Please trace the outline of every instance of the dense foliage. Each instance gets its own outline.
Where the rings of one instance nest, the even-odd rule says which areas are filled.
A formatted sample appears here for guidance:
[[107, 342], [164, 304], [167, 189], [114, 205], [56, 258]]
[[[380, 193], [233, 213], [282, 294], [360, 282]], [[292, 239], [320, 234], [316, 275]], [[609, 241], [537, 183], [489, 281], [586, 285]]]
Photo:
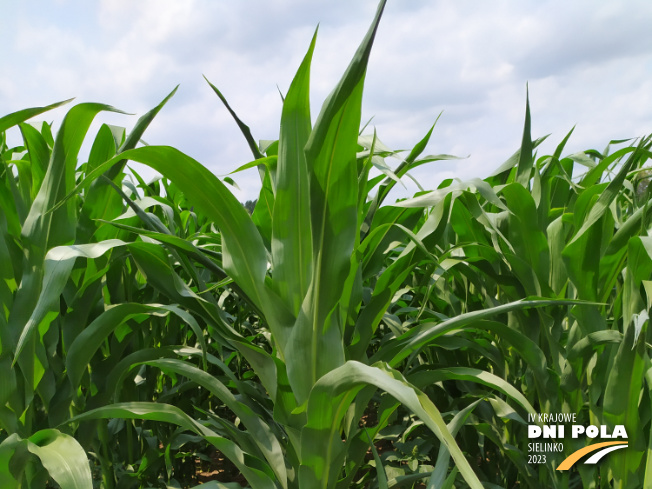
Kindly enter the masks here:
[[[521, 148], [486, 180], [444, 181], [438, 188], [392, 204], [387, 198], [397, 181], [415, 167], [454, 157], [423, 154], [434, 127], [406, 156], [389, 149], [373, 135], [359, 135], [364, 73], [384, 2], [353, 60], [312, 124], [308, 94], [313, 41], [284, 99], [279, 139], [258, 144], [215, 87], [210, 85], [238, 122], [255, 158], [242, 168], [259, 168], [262, 186], [258, 200], [246, 209], [216, 176], [177, 149], [160, 146], [137, 146], [148, 125], [173, 94], [139, 120], [131, 132], [104, 124], [96, 134], [86, 162], [78, 166], [79, 150], [96, 115], [112, 107], [86, 103], [71, 107], [54, 138], [50, 124], [25, 122], [61, 104], [21, 111], [0, 118], [0, 441], [0, 486], [83, 488], [189, 487], [209, 478], [206, 488], [247, 486], [258, 489], [397, 487], [547, 488], [652, 487], [650, 371], [648, 313], [652, 300], [652, 239], [647, 236], [651, 212], [649, 178], [650, 137], [631, 142], [632, 146], [562, 156], [569, 133], [552, 155], [536, 157], [528, 107]], [[573, 412], [583, 424], [626, 425], [630, 445], [596, 466], [580, 465], [568, 473], [554, 470], [562, 459], [582, 445], [568, 439], [563, 453], [538, 466], [528, 463], [527, 414]], [[139, 161], [164, 175], [148, 184], [126, 165]], [[19, 130], [23, 144], [9, 147], [6, 131]]]

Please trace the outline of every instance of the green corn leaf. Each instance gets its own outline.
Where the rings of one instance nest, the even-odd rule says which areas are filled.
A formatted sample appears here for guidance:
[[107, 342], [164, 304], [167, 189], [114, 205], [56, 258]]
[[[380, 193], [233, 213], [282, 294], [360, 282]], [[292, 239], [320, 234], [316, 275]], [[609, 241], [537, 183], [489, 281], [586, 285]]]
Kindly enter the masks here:
[[375, 464], [376, 472], [376, 476], [378, 483], [379, 489], [388, 489], [388, 481], [386, 472], [376, 448], [371, 437], [365, 428], [365, 432], [369, 440], [370, 448], [371, 448]]
[[307, 292], [311, 277], [312, 251], [312, 232], [310, 218], [310, 193], [308, 171], [304, 149], [311, 131], [309, 95], [309, 83], [310, 65], [316, 41], [316, 32], [307, 53], [290, 87], [284, 100], [279, 140], [278, 159], [276, 174], [276, 190], [273, 214], [273, 223], [271, 247], [274, 283], [279, 290], [279, 295], [284, 299], [295, 316], [299, 314], [299, 309]]
[[70, 110], [62, 123], [62, 127], [57, 136], [46, 175], [38, 194], [31, 207], [22, 231], [23, 236], [32, 246], [31, 253], [59, 245], [67, 244], [75, 239], [76, 211], [72, 201], [67, 200], [63, 208], [59, 208], [51, 213], [47, 212], [65, 198], [75, 188], [75, 166], [77, 162], [77, 155], [81, 147], [85, 135], [94, 117], [101, 111], [122, 112], [107, 105], [86, 103], [77, 105]]
[[[412, 168], [416, 160], [424, 151], [429, 141], [437, 121], [435, 122], [427, 133], [414, 147], [406, 159], [402, 162], [396, 170], [395, 173], [399, 178]], [[375, 214], [391, 190], [394, 186], [396, 182], [390, 178], [386, 178], [380, 186], [376, 196], [374, 199], [367, 215], [366, 221], [369, 226]]]
[[38, 115], [66, 104], [73, 100], [73, 98], [47, 106], [25, 109], [9, 114], [0, 118], [0, 133], [4, 132], [8, 129]]
[[572, 345], [567, 354], [567, 358], [571, 360], [593, 354], [598, 346], [611, 343], [614, 344], [620, 344], [623, 340], [623, 335], [619, 331], [611, 330], [605, 330], [601, 331], [597, 331], [589, 334]]
[[[606, 211], [620, 190], [627, 175], [637, 162], [639, 158], [649, 154], [648, 147], [651, 141], [645, 138], [637, 148], [633, 149], [632, 153], [614, 178], [609, 183], [606, 189], [601, 193], [599, 198], [584, 220], [581, 227], [575, 234], [569, 246], [578, 240], [583, 234], [587, 232], [592, 225], [597, 222]], [[564, 253], [571, 254], [570, 250]]]
[[246, 140], [255, 159], [261, 159], [264, 155], [260, 151], [252, 135], [249, 127], [240, 119], [232, 108], [231, 108], [226, 99], [217, 87], [215, 86], [204, 76], [204, 78], [209, 85], [222, 102], [237, 124]]
[[[643, 487], [647, 487], [652, 485], [652, 458], [649, 453], [652, 453], [652, 436], [648, 436], [648, 444], [644, 476]], [[645, 376], [646, 384], [648, 387], [648, 392], [652, 393], [650, 389], [652, 386], [652, 368], [650, 366], [649, 361], [646, 369]]]
[[261, 172], [263, 174], [262, 179], [262, 186], [253, 212], [251, 217], [262, 238], [267, 250], [271, 249], [272, 236], [273, 230], [273, 214], [275, 206], [275, 201], [273, 177], [273, 171], [269, 168], [265, 167]]
[[600, 162], [600, 163], [590, 170], [579, 183], [583, 188], [588, 188], [599, 183], [605, 171], [617, 163], [624, 156], [635, 151], [635, 147], [626, 147], [628, 148], [623, 148], [604, 158]]
[[[191, 158], [171, 147], [148, 146], [124, 152], [98, 167], [79, 184], [77, 188], [83, 188], [101, 172], [112, 165], [117, 158], [125, 158], [145, 164], [158, 171], [175, 182], [176, 186], [185, 194], [187, 199], [213, 220], [220, 229], [223, 242], [223, 266], [256, 306], [264, 312], [280, 345], [284, 346], [289, 332], [287, 327], [292, 321], [289, 311], [277, 299], [274, 293], [264, 284], [268, 260], [267, 253], [261, 237], [246, 210], [220, 181], [207, 169]], [[197, 188], [197, 181], [201, 181], [205, 184]]]
[[[3, 211], [0, 215], [0, 230], [3, 234], [7, 232], [14, 236], [19, 236], [22, 224], [21, 220], [21, 216], [18, 211], [15, 201], [12, 194], [9, 182], [14, 179], [9, 178], [9, 172], [6, 172], [4, 178], [0, 178], [0, 205]], [[8, 253], [3, 255], [4, 257], [8, 257]]]
[[59, 298], [74, 266], [77, 257], [96, 258], [117, 246], [124, 246], [128, 243], [118, 240], [109, 240], [101, 243], [82, 245], [75, 245], [67, 247], [58, 247], [51, 250], [46, 257], [42, 290], [41, 294], [37, 298], [36, 304], [19, 337], [16, 348], [15, 359], [20, 356], [25, 346], [48, 312], [58, 309]]
[[229, 175], [253, 168], [258, 167], [262, 165], [269, 169], [276, 169], [278, 160], [278, 155], [270, 155], [272, 156], [262, 157], [259, 159], [251, 161], [245, 164], [230, 172]]
[[[106, 377], [105, 386], [101, 394], [102, 398], [106, 398], [106, 404], [111, 400], [118, 402], [121, 398], [121, 390], [127, 376], [135, 366], [151, 360], [157, 360], [163, 358], [174, 358], [187, 352], [190, 354], [195, 352], [195, 350], [184, 346], [175, 346], [148, 348], [138, 350], [123, 357], [111, 370]], [[203, 353], [197, 350], [198, 355]]]
[[507, 208], [497, 195], [494, 189], [488, 183], [476, 178], [464, 182], [460, 181], [456, 181], [449, 186], [408, 199], [397, 202], [393, 205], [399, 207], [429, 207], [434, 206], [445, 199], [448, 194], [460, 195], [464, 191], [470, 189], [474, 189], [488, 201], [503, 210], [507, 210]]
[[219, 450], [236, 466], [251, 485], [252, 489], [277, 489], [267, 472], [271, 472], [262, 461], [242, 451], [235, 443], [218, 435], [186, 414], [179, 408], [167, 404], [144, 402], [129, 402], [115, 404], [95, 409], [72, 418], [68, 423], [94, 419], [120, 418], [127, 419], [144, 419], [174, 424], [199, 435]]
[[341, 80], [325, 101], [305, 148], [310, 182], [310, 197], [312, 232], [312, 279], [308, 293], [291, 334], [286, 353], [286, 361], [289, 380], [300, 404], [306, 400], [311, 387], [323, 374], [344, 363], [342, 311], [338, 307], [341, 300], [341, 292], [351, 269], [351, 257], [358, 234], [357, 215], [357, 144], [361, 115], [361, 102], [364, 78], [372, 44], [385, 4], [383, 0], [378, 7], [375, 19]]
[[[9, 328], [16, 342], [16, 354], [14, 362], [18, 361], [21, 369], [31, 389], [36, 387], [40, 381], [44, 372], [43, 360], [39, 360], [35, 352], [41, 351], [39, 356], [43, 357], [44, 345], [31, 338], [31, 334], [41, 321], [30, 323], [30, 317], [36, 309], [41, 293], [43, 273], [43, 261], [48, 248], [74, 241], [76, 233], [77, 211], [73, 201], [68, 198], [75, 186], [75, 168], [79, 151], [86, 133], [94, 117], [101, 111], [120, 112], [107, 105], [86, 103], [75, 106], [66, 115], [56, 138], [46, 175], [35, 199], [31, 206], [22, 228], [22, 240], [25, 247], [22, 278], [9, 319]], [[19, 357], [21, 351], [28, 342], [32, 351], [23, 357]], [[58, 206], [52, 213], [48, 211]]]
[[518, 310], [556, 305], [566, 305], [577, 304], [577, 301], [559, 300], [541, 300], [525, 300], [517, 301], [482, 310], [465, 313], [444, 321], [438, 324], [430, 323], [425, 324], [418, 328], [413, 329], [401, 337], [394, 340], [372, 357], [370, 361], [389, 361], [391, 365], [395, 365], [432, 340], [454, 329], [458, 329], [484, 319], [488, 319], [500, 314]]
[[184, 321], [189, 323], [197, 335], [201, 336], [201, 332], [194, 318], [185, 311], [174, 306], [154, 304], [122, 303], [108, 309], [85, 328], [70, 345], [66, 359], [67, 372], [74, 391], [76, 390], [83, 374], [95, 353], [110, 334], [123, 323], [133, 318], [150, 315], [159, 316], [166, 316], [171, 313], [176, 315]]
[[[90, 151], [87, 164], [87, 171], [89, 172], [95, 169], [102, 163], [110, 159], [116, 154], [118, 146], [113, 132], [110, 126], [103, 124], [97, 134]], [[87, 201], [93, 197], [94, 193], [90, 192], [87, 198]]]
[[74, 438], [54, 429], [47, 429], [38, 432], [28, 438], [27, 449], [39, 458], [43, 466], [62, 489], [92, 489], [93, 485], [89, 463], [84, 450]]
[[[518, 165], [520, 159], [521, 149], [519, 149], [507, 160], [490, 174], [489, 181], [494, 185], [505, 184], [511, 170]], [[545, 136], [532, 141], [532, 151], [536, 148], [549, 137]], [[525, 135], [525, 128], [524, 133]]]
[[[386, 2], [385, 0], [381, 0], [371, 26], [355, 54], [344, 75], [336, 87], [325, 101], [307, 145], [306, 150], [309, 159], [314, 160], [322, 149], [333, 121], [356, 88], [363, 80], [373, 42]], [[357, 141], [357, 129], [356, 131], [356, 143]]]
[[[17, 391], [16, 372], [11, 367], [11, 358], [9, 352], [4, 352], [0, 354], [0, 371], [5, 372], [5, 373], [0, 380], [0, 405], [4, 406]], [[0, 327], [4, 326], [0, 322]]]
[[[445, 446], [442, 446], [439, 451], [434, 470], [431, 475], [426, 489], [435, 489], [445, 486], [447, 472], [450, 459], [450, 454]], [[457, 413], [447, 425], [447, 427], [454, 438], [480, 401], [479, 400], [472, 403]], [[456, 474], [455, 467], [451, 473]]]
[[[158, 105], [139, 118], [133, 129], [127, 136], [118, 149], [118, 153], [120, 153], [135, 148], [141, 140], [142, 136], [153, 120], [166, 104], [174, 95], [178, 89], [178, 84]], [[109, 171], [107, 171], [105, 176], [112, 181], [123, 169], [127, 159], [124, 159], [111, 166]]]
[[471, 488], [479, 489], [483, 487], [449, 431], [438, 410], [428, 397], [411, 385], [397, 372], [381, 364], [369, 366], [354, 361], [350, 361], [327, 374], [318, 381], [311, 392], [307, 410], [308, 421], [301, 434], [302, 447], [299, 480], [302, 488], [334, 488], [339, 470], [339, 462], [343, 456], [339, 428], [346, 410], [358, 391], [367, 385], [373, 385], [385, 391], [402, 403], [426, 424], [448, 449], [462, 475]]
[[[118, 181], [126, 164], [127, 160], [123, 159], [117, 161], [105, 170], [104, 177], [107, 179], [97, 178], [92, 182], [82, 209], [82, 218], [109, 220], [118, 216], [122, 208], [119, 197], [109, 188], [109, 183], [114, 180]], [[135, 148], [154, 118], [177, 91], [178, 85], [172, 92], [165, 97], [163, 101], [139, 119], [133, 129], [120, 145], [109, 125], [100, 139], [100, 133], [94, 144], [89, 157], [88, 167], [85, 173], [90, 173], [116, 153]], [[112, 237], [103, 230], [96, 230], [86, 222], [82, 221], [82, 225], [92, 228], [86, 232], [93, 233], [96, 240], [108, 239]]]
[[[578, 230], [562, 252], [563, 259], [570, 278], [578, 290], [580, 298], [591, 300], [597, 300], [598, 293], [599, 266], [603, 251], [601, 244], [603, 235], [605, 231], [609, 232], [609, 220], [611, 216], [608, 210], [620, 192], [628, 174], [639, 162], [647, 158], [650, 141], [647, 137], [641, 141], [637, 147], [632, 149], [631, 153], [616, 175], [605, 187], [588, 211], [578, 216], [583, 218]], [[594, 185], [583, 193], [577, 201], [578, 207], [581, 203], [584, 208], [593, 202], [590, 198], [597, 194], [599, 187]]]
[[0, 484], [3, 488], [12, 489], [20, 489], [20, 483], [15, 478], [12, 473], [11, 460], [19, 445], [25, 442], [16, 434], [11, 434], [0, 443]]
[[639, 402], [646, 366], [649, 361], [645, 352], [646, 347], [642, 337], [635, 341], [635, 327], [628, 328], [615, 356], [612, 369], [608, 376], [605, 389], [603, 411], [604, 423], [610, 426], [624, 425], [627, 431], [630, 448], [614, 454], [608, 459], [609, 466], [613, 472], [615, 481], [621, 487], [632, 487], [636, 480], [632, 475], [641, 465], [643, 445], [641, 438]]
[[417, 387], [421, 387], [434, 384], [446, 380], [460, 380], [474, 382], [482, 384], [497, 390], [501, 392], [514, 400], [530, 414], [536, 414], [535, 410], [528, 400], [513, 386], [501, 378], [488, 372], [477, 369], [465, 367], [451, 367], [447, 368], [430, 370], [421, 370], [408, 376], [411, 383]]
[[[120, 157], [148, 165], [174, 181], [176, 186], [185, 194], [188, 200], [201, 208], [203, 212], [213, 220], [222, 232], [224, 260], [224, 267], [255, 303], [261, 308], [265, 296], [264, 279], [267, 267], [267, 254], [259, 234], [246, 210], [224, 185], [207, 169], [191, 158], [171, 147], [148, 146], [124, 152]], [[202, 186], [196, 186], [201, 180]]]
[[37, 195], [46, 173], [50, 156], [50, 151], [44, 137], [34, 127], [29, 124], [19, 124], [22, 136], [29, 153], [31, 176], [31, 199], [33, 200]]
[[206, 389], [219, 399], [236, 414], [253, 437], [259, 449], [274, 471], [283, 488], [287, 488], [287, 474], [281, 446], [267, 424], [246, 404], [238, 400], [219, 380], [189, 363], [174, 359], [163, 359], [145, 362], [164, 371], [171, 371], [184, 376]]
[[[510, 211], [509, 221], [509, 228], [507, 237], [516, 255], [527, 263], [536, 274], [538, 278], [536, 286], [539, 290], [527, 290], [528, 294], [542, 294], [539, 284], [545, 284], [549, 273], [549, 266], [548, 243], [539, 223], [535, 203], [530, 192], [518, 183], [506, 185], [501, 191], [506, 200], [506, 204]], [[547, 295], [547, 290], [542, 293]]]
[[531, 137], [531, 122], [529, 100], [529, 90], [527, 90], [526, 97], [526, 108], [524, 128], [522, 142], [518, 161], [516, 181], [526, 188], [528, 188], [533, 162], [533, 143]]

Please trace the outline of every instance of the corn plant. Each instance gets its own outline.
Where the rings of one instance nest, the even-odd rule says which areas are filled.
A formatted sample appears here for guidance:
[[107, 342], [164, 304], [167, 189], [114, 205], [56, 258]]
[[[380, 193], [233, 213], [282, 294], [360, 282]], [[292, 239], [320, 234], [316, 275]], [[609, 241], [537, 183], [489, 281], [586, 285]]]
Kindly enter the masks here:
[[[103, 125], [94, 140], [88, 161], [76, 170], [78, 152], [91, 122], [98, 111], [115, 109], [97, 104], [79, 104], [69, 111], [55, 140], [48, 124], [29, 125], [24, 121], [63, 104], [20, 111], [0, 119], [1, 141], [0, 193], [2, 201], [0, 223], [0, 258], [2, 272], [1, 359], [3, 367], [1, 429], [6, 434], [1, 445], [3, 488], [22, 483], [26, 487], [41, 487], [48, 474], [63, 487], [88, 487], [92, 481], [85, 450], [67, 433], [54, 428], [75, 414], [96, 405], [106, 404], [103, 374], [112, 372], [124, 357], [148, 347], [180, 348], [185, 344], [188, 327], [204, 338], [199, 328], [184, 312], [145, 306], [129, 311], [138, 323], [153, 315], [162, 319], [150, 321], [151, 334], [139, 337], [134, 331], [123, 328], [118, 342], [98, 342], [104, 351], [93, 359], [83, 351], [84, 327], [95, 322], [104, 310], [104, 303], [125, 301], [144, 302], [155, 300], [144, 280], [132, 272], [136, 266], [128, 257], [115, 255], [111, 261], [101, 257], [92, 244], [67, 249], [59, 246], [128, 237], [128, 233], [104, 224], [101, 219], [120, 219], [127, 206], [107, 181], [123, 182], [125, 161], [118, 162], [84, 195], [78, 194], [55, 211], [48, 211], [71, 192], [77, 181], [116, 153], [134, 147], [163, 103], [142, 118], [126, 138], [123, 130]], [[105, 424], [98, 440], [94, 430], [78, 433], [78, 439], [101, 459], [111, 458]], [[74, 260], [46, 252], [50, 249], [98, 257], [83, 269], [73, 269]], [[5, 136], [6, 130], [18, 125], [23, 142], [20, 147], [8, 147]], [[96, 372], [93, 379], [83, 378], [82, 371], [89, 367]], [[50, 266], [54, 257], [60, 268]], [[124, 437], [123, 429], [113, 434]], [[29, 337], [23, 333], [39, 331]], [[129, 222], [127, 216], [120, 222]]]
[[[170, 146], [136, 146], [148, 124], [173, 94], [138, 121], [131, 133], [104, 125], [95, 138], [87, 162], [77, 167], [78, 153], [94, 116], [109, 106], [82, 103], [70, 109], [55, 139], [49, 125], [31, 126], [24, 121], [56, 106], [22, 111], [0, 119], [0, 301], [0, 361], [8, 374], [0, 382], [0, 479], [3, 487], [43, 487], [50, 477], [63, 488], [120, 488], [181, 485], [178, 458], [186, 446], [208, 444], [229, 460], [252, 488], [292, 488], [407, 487], [424, 480], [429, 487], [648, 487], [652, 474], [645, 451], [651, 442], [647, 313], [650, 306], [649, 179], [644, 166], [650, 155], [650, 139], [612, 153], [592, 151], [561, 158], [569, 134], [550, 157], [532, 155], [541, 140], [531, 140], [529, 106], [520, 150], [486, 180], [445, 181], [439, 189], [388, 205], [388, 197], [396, 182], [418, 166], [454, 157], [423, 154], [434, 125], [393, 171], [385, 159], [399, 156], [374, 135], [360, 135], [361, 102], [367, 62], [384, 6], [384, 0], [351, 63], [312, 124], [308, 86], [315, 36], [284, 98], [278, 140], [257, 142], [215, 85], [208, 83], [238, 123], [255, 159], [239, 169], [258, 167], [262, 189], [251, 216], [220, 179], [196, 161]], [[529, 413], [576, 412], [589, 423], [626, 424], [632, 449], [612, 456], [598, 471], [581, 467], [577, 473], [559, 474], [551, 462], [537, 470], [526, 463], [526, 418]], [[130, 159], [160, 171], [164, 178], [148, 184], [125, 166]], [[18, 124], [24, 144], [13, 149], [7, 146], [4, 131]], [[576, 165], [589, 169], [577, 177]]]
[[[252, 218], [218, 178], [195, 161], [173, 148], [153, 146], [124, 151], [95, 168], [79, 187], [89, 184], [96, 176], [125, 158], [143, 163], [163, 173], [220, 232], [212, 241], [219, 247], [211, 254], [189, 242], [176, 240], [167, 229], [141, 212], [149, 231], [141, 233], [146, 242], [105, 241], [92, 246], [51, 252], [53, 267], [72, 266], [78, 256], [94, 258], [110, 249], [126, 246], [150, 284], [200, 316], [215, 330], [214, 337], [243, 357], [254, 372], [266, 396], [254, 395], [218, 359], [214, 359], [240, 394], [237, 398], [220, 380], [195, 364], [157, 352], [140, 356], [130, 367], [144, 364], [186, 378], [208, 390], [234, 412], [247, 431], [240, 431], [223, 419], [210, 416], [200, 422], [178, 408], [162, 403], [120, 403], [98, 408], [77, 416], [74, 421], [111, 417], [134, 418], [167, 421], [198, 434], [221, 451], [237, 466], [252, 487], [348, 487], [353, 483], [373, 438], [402, 403], [434, 433], [470, 487], [482, 487], [435, 404], [396, 369], [442, 332], [510, 311], [547, 305], [546, 301], [517, 301], [479, 312], [458, 315], [441, 324], [430, 322], [380, 344], [376, 352], [369, 349], [380, 322], [411, 271], [425, 259], [433, 259], [428, 247], [445, 233], [452, 200], [448, 199], [425, 220], [422, 211], [380, 207], [392, 186], [391, 180], [368, 179], [370, 167], [379, 161], [375, 138], [359, 141], [362, 88], [370, 50], [385, 2], [381, 2], [374, 22], [339, 84], [327, 99], [313, 127], [311, 123], [308, 94], [313, 41], [285, 97], [278, 143], [265, 148], [266, 155], [250, 140], [256, 159], [250, 166], [258, 166], [263, 173], [263, 188]], [[190, 260], [207, 271], [230, 277], [232, 291], [249, 305], [261, 334], [253, 342], [234, 328], [208, 295], [200, 273], [195, 273], [195, 291], [181, 281], [174, 269]], [[84, 330], [84, 350], [90, 353], [100, 334], [109, 334], [132, 314], [125, 303], [105, 311], [107, 328], [91, 325]], [[365, 430], [359, 423], [378, 387], [395, 399], [382, 404], [376, 427]], [[419, 158], [429, 138], [429, 132], [392, 176], [396, 178], [413, 167], [442, 157]], [[410, 241], [392, 263], [383, 263], [385, 247], [396, 234]], [[513, 387], [507, 393], [527, 411], [533, 408]], [[33, 320], [23, 333], [24, 342], [35, 331]], [[75, 387], [79, 382], [80, 372], [67, 370]], [[367, 194], [380, 183], [375, 199], [367, 202]], [[386, 480], [381, 465], [376, 466], [378, 482]], [[489, 384], [501, 383], [499, 378], [489, 375]], [[238, 119], [245, 135], [250, 139], [248, 128]], [[420, 224], [419, 236], [411, 229]]]
[[[438, 190], [398, 204], [406, 207], [439, 205], [448, 188], [458, 193], [449, 222], [453, 229], [438, 243], [437, 264], [424, 277], [414, 277], [411, 298], [400, 306], [414, 309], [412, 323], [435, 311], [449, 315], [506, 304], [522, 296], [535, 295], [587, 301], [570, 309], [555, 307], [526, 311], [511, 311], [504, 319], [478, 322], [471, 328], [455, 331], [432, 342], [418, 369], [407, 378], [419, 387], [435, 382], [444, 370], [457, 375], [456, 383], [446, 383], [458, 396], [440, 392], [449, 398], [449, 410], [459, 410], [492, 392], [465, 382], [473, 371], [490, 371], [517, 387], [537, 411], [577, 413], [582, 424], [626, 425], [631, 448], [603, 463], [599, 470], [580, 464], [578, 474], [558, 473], [552, 461], [538, 470], [527, 464], [525, 420], [509, 407], [492, 402], [494, 410], [481, 403], [473, 412], [462, 434], [468, 438], [465, 446], [480, 444], [482, 478], [504, 488], [519, 484], [529, 487], [646, 487], [652, 474], [643, 462], [649, 438], [648, 419], [649, 387], [644, 379], [650, 364], [645, 345], [647, 340], [649, 253], [646, 245], [650, 214], [644, 164], [650, 159], [650, 137], [640, 139], [637, 144], [613, 152], [592, 150], [562, 158], [561, 154], [570, 132], [551, 156], [532, 158], [532, 149], [541, 142], [530, 140], [528, 108], [522, 149], [486, 180], [457, 184], [449, 180]], [[581, 447], [581, 441], [567, 439], [564, 445], [566, 456]], [[582, 165], [588, 171], [573, 178], [575, 165]], [[518, 422], [502, 426], [499, 413]]]

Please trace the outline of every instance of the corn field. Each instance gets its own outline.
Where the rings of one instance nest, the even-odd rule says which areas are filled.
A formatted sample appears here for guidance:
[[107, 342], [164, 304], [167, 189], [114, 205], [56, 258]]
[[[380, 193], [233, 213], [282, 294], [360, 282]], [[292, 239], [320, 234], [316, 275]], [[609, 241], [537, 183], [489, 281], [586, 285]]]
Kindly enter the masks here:
[[[96, 134], [88, 134], [92, 122], [113, 107], [91, 102], [70, 107], [59, 127], [35, 120], [70, 101], [14, 112], [0, 120], [0, 488], [118, 489], [203, 487], [207, 489], [490, 488], [652, 488], [652, 371], [648, 317], [652, 301], [652, 271], [650, 137], [608, 142], [606, 148], [563, 156], [571, 131], [549, 156], [536, 154], [542, 139], [532, 139], [527, 104], [521, 147], [486, 179], [450, 180], [407, 199], [391, 199], [394, 186], [416, 168], [456, 157], [424, 154], [435, 125], [407, 152], [392, 151], [373, 131], [361, 130], [361, 105], [367, 63], [384, 5], [384, 1], [350, 64], [313, 121], [310, 110], [309, 79], [316, 34], [284, 98], [278, 139], [258, 143], [216, 86], [208, 86], [233, 117], [252, 153], [252, 161], [236, 169], [258, 168], [261, 190], [251, 214], [210, 170], [175, 148], [139, 144], [148, 126], [174, 94], [174, 90], [129, 130], [104, 124]], [[562, 461], [592, 441], [585, 438], [535, 439], [528, 435], [543, 413], [567, 413], [580, 426], [625, 427], [627, 446], [593, 465], [580, 463], [565, 471], [556, 470]], [[163, 175], [147, 183], [128, 163], [144, 164]], [[533, 453], [530, 443], [559, 441], [558, 451]], [[8, 133], [21, 138], [18, 147], [9, 143]], [[84, 142], [91, 148], [86, 157], [79, 153]]]

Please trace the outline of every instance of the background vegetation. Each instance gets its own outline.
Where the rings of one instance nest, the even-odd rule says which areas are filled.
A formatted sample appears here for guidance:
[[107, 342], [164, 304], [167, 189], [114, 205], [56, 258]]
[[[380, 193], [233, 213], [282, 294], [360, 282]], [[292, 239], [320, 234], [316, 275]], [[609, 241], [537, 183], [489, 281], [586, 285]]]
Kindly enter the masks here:
[[[205, 167], [172, 147], [137, 146], [145, 130], [174, 92], [141, 118], [130, 132], [104, 124], [95, 136], [86, 163], [78, 164], [79, 153], [93, 118], [112, 107], [89, 103], [72, 106], [54, 137], [50, 124], [25, 122], [62, 104], [25, 110], [0, 118], [0, 365], [0, 486], [5, 487], [119, 488], [189, 487], [212, 478], [207, 487], [297, 488], [400, 487], [545, 487], [652, 487], [649, 332], [647, 327], [652, 288], [652, 240], [648, 237], [650, 137], [633, 140], [627, 147], [562, 156], [569, 134], [551, 155], [537, 156], [527, 107], [521, 148], [486, 180], [445, 181], [437, 188], [394, 203], [387, 200], [392, 188], [413, 168], [454, 157], [423, 154], [435, 126], [407, 153], [391, 151], [375, 135], [361, 131], [360, 111], [366, 65], [384, 3], [351, 63], [312, 124], [308, 94], [313, 41], [285, 97], [278, 140], [257, 143], [216, 87], [209, 85], [235, 118], [252, 151], [253, 161], [240, 169], [258, 167], [262, 189], [253, 209], [247, 209]], [[597, 467], [579, 466], [568, 474], [555, 471], [564, 454], [538, 467], [527, 462], [527, 415], [536, 412], [576, 412], [581, 423], [627, 426], [629, 448], [614, 454]], [[139, 161], [164, 175], [148, 184], [126, 165]], [[7, 145], [6, 130], [20, 130], [22, 145]], [[567, 439], [566, 455], [580, 447]]]

